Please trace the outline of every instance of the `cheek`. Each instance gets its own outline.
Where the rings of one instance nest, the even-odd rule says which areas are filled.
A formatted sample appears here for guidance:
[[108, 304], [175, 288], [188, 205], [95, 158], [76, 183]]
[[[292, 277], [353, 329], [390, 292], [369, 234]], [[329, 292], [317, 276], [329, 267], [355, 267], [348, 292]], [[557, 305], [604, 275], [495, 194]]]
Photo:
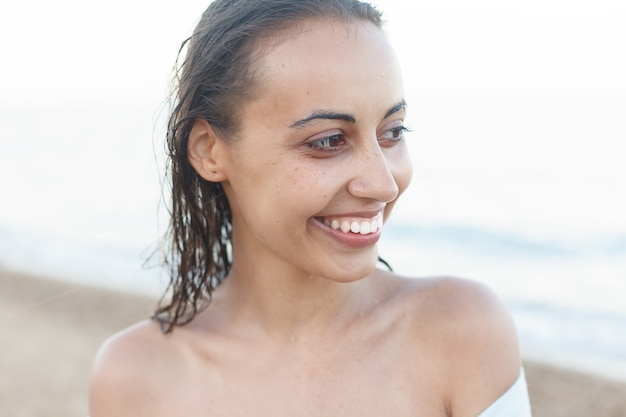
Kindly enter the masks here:
[[384, 220], [389, 218], [398, 199], [408, 187], [411, 181], [412, 175], [412, 164], [408, 152], [405, 150], [399, 150], [399, 151], [390, 156], [388, 156], [387, 161], [389, 169], [398, 187], [398, 194], [395, 200], [387, 204], [384, 215]]
[[412, 178], [413, 169], [411, 160], [408, 151], [404, 147], [401, 151], [391, 157], [389, 161], [390, 165], [390, 169], [393, 176], [399, 189], [398, 197], [408, 188]]
[[230, 202], [239, 206], [245, 218], [253, 214], [259, 218], [274, 222], [276, 227], [285, 226], [291, 222], [301, 220], [301, 216], [309, 216], [324, 207], [326, 198], [328, 194], [328, 177], [325, 172], [313, 169], [300, 162], [288, 160], [271, 160], [261, 163], [257, 161], [248, 161], [248, 164], [240, 164], [229, 185]]

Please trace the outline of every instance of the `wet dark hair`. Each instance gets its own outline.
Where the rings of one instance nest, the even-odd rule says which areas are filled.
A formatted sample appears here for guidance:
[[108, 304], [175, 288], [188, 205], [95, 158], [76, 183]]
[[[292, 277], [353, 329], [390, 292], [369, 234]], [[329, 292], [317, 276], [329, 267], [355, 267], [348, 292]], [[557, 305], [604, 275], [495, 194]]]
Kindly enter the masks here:
[[[160, 322], [162, 332], [170, 332], [175, 326], [187, 324], [210, 302], [212, 291], [227, 277], [232, 261], [230, 248], [232, 228], [230, 206], [221, 184], [207, 181], [198, 175], [189, 162], [187, 151], [189, 136], [195, 119], [206, 119], [221, 139], [227, 141], [235, 139], [240, 123], [237, 110], [243, 102], [254, 97], [259, 75], [255, 71], [255, 63], [268, 47], [261, 47], [261, 40], [280, 42], [280, 34], [296, 27], [304, 21], [318, 19], [330, 19], [347, 22], [358, 20], [370, 21], [378, 27], [382, 25], [381, 13], [370, 4], [356, 0], [215, 0], [204, 12], [191, 37], [182, 44], [175, 72], [171, 114], [168, 125], [167, 138], [168, 163], [167, 174], [171, 189], [170, 223], [162, 244], [165, 264], [170, 274], [169, 288], [153, 316]], [[263, 42], [263, 46], [271, 47], [272, 42]]]

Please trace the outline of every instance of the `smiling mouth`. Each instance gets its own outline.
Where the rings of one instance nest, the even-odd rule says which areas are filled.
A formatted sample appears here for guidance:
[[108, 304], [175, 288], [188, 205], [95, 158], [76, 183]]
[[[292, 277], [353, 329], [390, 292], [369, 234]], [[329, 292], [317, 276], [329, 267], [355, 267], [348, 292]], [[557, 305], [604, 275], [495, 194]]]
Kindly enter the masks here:
[[376, 233], [378, 230], [382, 229], [383, 223], [383, 215], [382, 212], [370, 219], [357, 218], [351, 217], [323, 218], [322, 220], [325, 225], [335, 230], [337, 230], [347, 234], [359, 234], [364, 235]]

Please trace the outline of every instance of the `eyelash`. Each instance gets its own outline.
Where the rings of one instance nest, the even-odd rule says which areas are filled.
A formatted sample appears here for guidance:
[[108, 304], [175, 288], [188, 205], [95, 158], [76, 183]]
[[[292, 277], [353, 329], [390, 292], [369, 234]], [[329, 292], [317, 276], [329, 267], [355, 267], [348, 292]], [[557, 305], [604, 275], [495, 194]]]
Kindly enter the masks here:
[[[341, 149], [341, 145], [345, 140], [345, 134], [338, 133], [312, 141], [305, 145], [310, 149], [323, 152], [336, 152]], [[410, 129], [402, 125], [394, 127], [386, 131], [379, 137], [379, 141], [383, 141], [393, 143], [404, 141], [404, 133], [410, 132]], [[337, 144], [331, 147], [328, 143], [331, 141], [341, 142], [341, 144]], [[389, 133], [392, 133], [392, 138], [386, 139], [381, 137]], [[323, 144], [327, 142], [327, 146]]]
[[[397, 126], [390, 129], [383, 133], [383, 135], [384, 135], [391, 132], [393, 136], [391, 139], [385, 139], [393, 143], [403, 141], [404, 139], [404, 134], [411, 131], [410, 130], [410, 129], [403, 125], [399, 126]], [[379, 142], [381, 139], [381, 137], [379, 137]]]
[[330, 147], [321, 145], [325, 142], [334, 141], [338, 141], [345, 142], [345, 134], [334, 134], [332, 135], [315, 140], [306, 144], [308, 148], [319, 151], [326, 152], [335, 152], [340, 149], [340, 145], [330, 146]]

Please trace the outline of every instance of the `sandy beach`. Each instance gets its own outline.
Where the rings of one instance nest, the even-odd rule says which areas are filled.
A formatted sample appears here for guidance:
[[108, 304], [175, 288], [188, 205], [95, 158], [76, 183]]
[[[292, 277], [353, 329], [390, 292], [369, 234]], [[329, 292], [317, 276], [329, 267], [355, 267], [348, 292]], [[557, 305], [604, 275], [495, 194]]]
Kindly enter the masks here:
[[[155, 299], [34, 277], [0, 270], [0, 387], [0, 416], [21, 417], [50, 416], [85, 417], [87, 408], [86, 394], [89, 370], [98, 347], [111, 334], [150, 315]], [[626, 417], [626, 383], [574, 371], [544, 363], [526, 362], [525, 365], [534, 417]]]

